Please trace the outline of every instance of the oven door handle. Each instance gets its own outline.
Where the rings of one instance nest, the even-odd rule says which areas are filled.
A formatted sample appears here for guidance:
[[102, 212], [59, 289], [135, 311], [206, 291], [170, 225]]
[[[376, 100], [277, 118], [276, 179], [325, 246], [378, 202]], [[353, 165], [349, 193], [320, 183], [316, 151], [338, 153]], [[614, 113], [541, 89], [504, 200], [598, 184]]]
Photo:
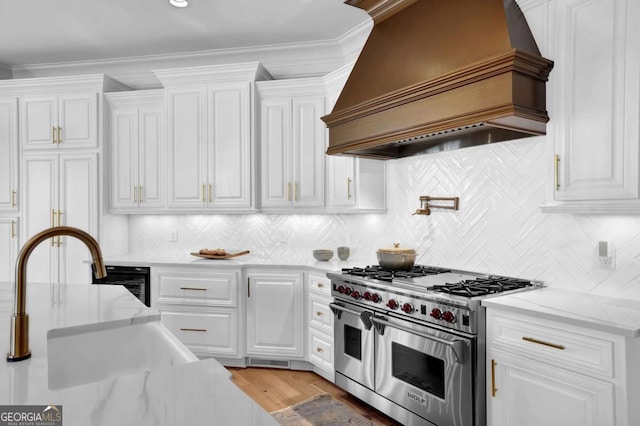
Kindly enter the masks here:
[[418, 332], [408, 327], [406, 327], [390, 322], [387, 320], [383, 320], [377, 317], [374, 317], [370, 319], [381, 336], [384, 335], [384, 328], [387, 326], [436, 342], [447, 346], [451, 348], [458, 363], [463, 364], [464, 362], [464, 351], [465, 341], [460, 339], [448, 340], [437, 337], [429, 334]]
[[332, 311], [337, 318], [340, 319], [343, 312], [346, 312], [359, 317], [364, 326], [366, 330], [370, 330], [373, 326], [372, 321], [373, 314], [367, 311], [359, 312], [342, 306], [334, 303], [330, 303], [329, 306]]

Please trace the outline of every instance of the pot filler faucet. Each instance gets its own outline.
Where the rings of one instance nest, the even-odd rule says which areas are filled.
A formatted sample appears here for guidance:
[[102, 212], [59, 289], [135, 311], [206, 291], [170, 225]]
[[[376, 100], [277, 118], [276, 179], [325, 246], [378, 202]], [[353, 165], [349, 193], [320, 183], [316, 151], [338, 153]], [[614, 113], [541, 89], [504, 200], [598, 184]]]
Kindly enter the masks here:
[[60, 226], [47, 229], [35, 235], [25, 243], [18, 256], [16, 267], [16, 275], [14, 293], [14, 313], [11, 320], [10, 351], [7, 355], [7, 361], [14, 362], [30, 358], [31, 354], [29, 347], [29, 323], [26, 311], [26, 288], [27, 262], [32, 251], [42, 242], [54, 236], [72, 236], [83, 242], [88, 248], [92, 257], [96, 278], [103, 278], [107, 275], [100, 248], [96, 240], [86, 232], [73, 227]]

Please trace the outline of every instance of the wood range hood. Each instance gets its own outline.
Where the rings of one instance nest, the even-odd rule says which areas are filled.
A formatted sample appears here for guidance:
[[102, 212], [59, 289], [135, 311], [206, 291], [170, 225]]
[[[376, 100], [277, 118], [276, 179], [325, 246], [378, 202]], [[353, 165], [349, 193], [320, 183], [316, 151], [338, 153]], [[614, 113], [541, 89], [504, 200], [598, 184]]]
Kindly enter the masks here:
[[344, 2], [367, 11], [374, 20], [374, 27], [331, 113], [321, 118], [329, 129], [329, 155], [352, 155], [381, 159], [391, 159], [545, 134], [547, 120], [545, 85], [554, 63], [541, 56], [525, 18], [515, 0], [348, 0]]

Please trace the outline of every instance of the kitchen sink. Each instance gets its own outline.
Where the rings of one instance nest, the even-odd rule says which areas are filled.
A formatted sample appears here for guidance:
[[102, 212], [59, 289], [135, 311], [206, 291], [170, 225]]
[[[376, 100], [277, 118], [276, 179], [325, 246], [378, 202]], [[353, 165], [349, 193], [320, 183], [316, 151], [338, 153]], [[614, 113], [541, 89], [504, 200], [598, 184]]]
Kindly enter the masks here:
[[134, 325], [126, 325], [65, 335], [67, 333], [53, 333], [63, 330], [50, 330], [47, 340], [48, 354], [48, 385], [50, 390], [56, 390], [113, 378], [124, 375], [149, 371], [158, 367], [199, 361], [197, 357], [190, 351], [157, 320]]

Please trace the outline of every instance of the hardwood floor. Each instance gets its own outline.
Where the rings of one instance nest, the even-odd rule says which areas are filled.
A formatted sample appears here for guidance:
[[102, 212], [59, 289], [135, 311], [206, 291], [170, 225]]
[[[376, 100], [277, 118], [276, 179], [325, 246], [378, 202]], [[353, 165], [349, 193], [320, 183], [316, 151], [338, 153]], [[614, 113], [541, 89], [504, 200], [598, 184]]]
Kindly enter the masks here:
[[268, 412], [277, 411], [304, 401], [320, 394], [327, 393], [334, 398], [371, 421], [376, 426], [399, 426], [401, 425], [336, 386], [313, 372], [262, 368], [227, 368], [232, 374], [234, 383]]

